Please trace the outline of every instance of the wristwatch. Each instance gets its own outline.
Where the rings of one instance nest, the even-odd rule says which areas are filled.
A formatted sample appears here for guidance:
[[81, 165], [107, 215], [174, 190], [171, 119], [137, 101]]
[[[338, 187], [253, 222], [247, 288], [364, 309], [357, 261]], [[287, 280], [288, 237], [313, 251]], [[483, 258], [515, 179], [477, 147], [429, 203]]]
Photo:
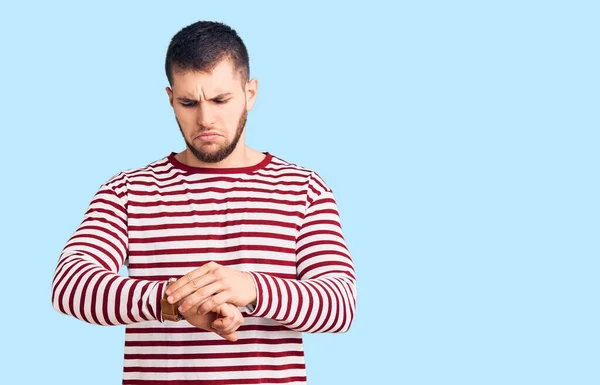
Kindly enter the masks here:
[[165, 289], [165, 293], [163, 297], [160, 302], [161, 308], [161, 313], [163, 320], [167, 320], [170, 321], [175, 322], [179, 321], [183, 319], [182, 315], [179, 312], [177, 308], [177, 303], [172, 304], [167, 301], [166, 289], [177, 279], [171, 278], [168, 283]]

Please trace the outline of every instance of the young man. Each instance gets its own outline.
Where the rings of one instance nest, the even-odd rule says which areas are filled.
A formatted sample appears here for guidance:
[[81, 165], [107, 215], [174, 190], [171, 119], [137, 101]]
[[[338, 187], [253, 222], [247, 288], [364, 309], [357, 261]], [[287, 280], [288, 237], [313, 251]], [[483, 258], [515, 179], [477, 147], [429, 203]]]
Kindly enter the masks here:
[[[166, 90], [187, 149], [180, 153], [173, 153], [142, 168], [123, 171], [102, 185], [93, 199], [82, 223], [61, 252], [52, 285], [52, 302], [56, 310], [93, 324], [126, 326], [123, 384], [243, 384], [272, 383], [305, 384], [306, 375], [301, 332], [346, 332], [352, 323], [356, 301], [356, 283], [353, 265], [343, 237], [336, 204], [332, 191], [315, 172], [289, 163], [269, 153], [256, 151], [245, 145], [244, 131], [247, 114], [254, 106], [258, 84], [256, 79], [249, 80], [249, 60], [245, 45], [235, 31], [221, 23], [197, 22], [177, 32], [168, 47], [165, 68], [170, 85]], [[128, 266], [129, 277], [117, 274], [124, 263]]]

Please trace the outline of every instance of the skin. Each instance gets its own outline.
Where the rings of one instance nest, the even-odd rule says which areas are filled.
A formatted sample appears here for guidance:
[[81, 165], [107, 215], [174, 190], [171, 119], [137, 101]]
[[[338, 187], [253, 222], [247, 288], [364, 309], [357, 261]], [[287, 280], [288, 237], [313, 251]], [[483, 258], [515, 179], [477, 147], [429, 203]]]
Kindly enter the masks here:
[[255, 304], [257, 295], [253, 278], [249, 273], [236, 270], [219, 264], [215, 262], [209, 262], [201, 267], [193, 270], [169, 286], [167, 293], [169, 303], [175, 303], [181, 301], [178, 307], [181, 313], [197, 307], [198, 314], [206, 314], [216, 307], [227, 303], [242, 307], [251, 304]]
[[[226, 58], [219, 63], [209, 72], [187, 71], [174, 71], [171, 86], [166, 88], [170, 103], [173, 108], [178, 125], [186, 143], [186, 150], [175, 155], [177, 160], [191, 167], [232, 168], [252, 166], [262, 161], [266, 155], [245, 145], [245, 123], [247, 114], [254, 106], [259, 82], [255, 78], [248, 81], [242, 80], [239, 71], [235, 70], [231, 62]], [[178, 303], [178, 309], [185, 319], [193, 325], [206, 330], [214, 331], [225, 338], [233, 341], [238, 339], [235, 332], [243, 322], [243, 318], [237, 306], [242, 307], [256, 302], [256, 288], [252, 276], [248, 273], [222, 266], [215, 262], [210, 262], [190, 272], [168, 287], [167, 293], [169, 303]], [[207, 133], [214, 133], [212, 137], [202, 137]]]
[[189, 309], [185, 312], [181, 313], [185, 320], [192, 325], [201, 329], [214, 332], [225, 339], [234, 342], [238, 340], [238, 337], [236, 331], [244, 322], [244, 318], [239, 310], [236, 306], [229, 304], [224, 304], [214, 308], [210, 312], [203, 314], [199, 314], [197, 306]]
[[[245, 145], [245, 129], [240, 135], [238, 143], [228, 156], [223, 159], [209, 159], [230, 145], [236, 137], [242, 117], [245, 123], [245, 115], [254, 107], [258, 86], [258, 82], [255, 78], [247, 82], [242, 81], [238, 71], [235, 71], [230, 61], [226, 59], [217, 64], [211, 72], [177, 71], [173, 73], [172, 87], [165, 87], [186, 144], [186, 150], [176, 155], [177, 160], [192, 167], [242, 167], [255, 165], [265, 158], [264, 154]], [[203, 138], [199, 135], [210, 132], [217, 135], [212, 138]], [[199, 159], [194, 152], [204, 154]]]

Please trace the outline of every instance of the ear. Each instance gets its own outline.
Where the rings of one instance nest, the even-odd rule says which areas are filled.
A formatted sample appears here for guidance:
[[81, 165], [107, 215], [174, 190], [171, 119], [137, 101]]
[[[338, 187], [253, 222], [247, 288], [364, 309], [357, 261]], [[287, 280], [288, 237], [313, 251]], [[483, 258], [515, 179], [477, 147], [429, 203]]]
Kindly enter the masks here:
[[166, 89], [167, 94], [168, 94], [171, 107], [173, 107], [173, 92], [170, 87], [167, 86]]
[[252, 109], [256, 100], [256, 97], [258, 89], [258, 79], [254, 78], [247, 82], [245, 89], [246, 98], [247, 106], [247, 111], [253, 110]]

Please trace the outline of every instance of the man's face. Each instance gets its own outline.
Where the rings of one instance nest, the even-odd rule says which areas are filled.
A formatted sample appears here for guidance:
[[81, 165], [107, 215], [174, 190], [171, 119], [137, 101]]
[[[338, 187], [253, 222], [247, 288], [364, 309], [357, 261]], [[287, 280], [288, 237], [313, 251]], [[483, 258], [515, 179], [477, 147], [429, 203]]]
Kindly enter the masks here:
[[217, 163], [228, 157], [235, 149], [241, 137], [243, 142], [243, 135], [248, 111], [253, 107], [256, 85], [256, 81], [242, 82], [238, 71], [235, 72], [230, 60], [222, 60], [211, 72], [205, 73], [189, 71], [173, 73], [172, 84], [172, 90], [167, 86], [167, 92], [174, 110], [176, 119], [187, 146], [200, 162]]

